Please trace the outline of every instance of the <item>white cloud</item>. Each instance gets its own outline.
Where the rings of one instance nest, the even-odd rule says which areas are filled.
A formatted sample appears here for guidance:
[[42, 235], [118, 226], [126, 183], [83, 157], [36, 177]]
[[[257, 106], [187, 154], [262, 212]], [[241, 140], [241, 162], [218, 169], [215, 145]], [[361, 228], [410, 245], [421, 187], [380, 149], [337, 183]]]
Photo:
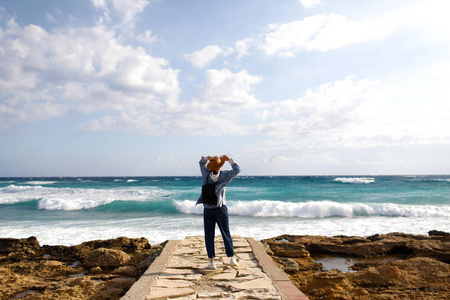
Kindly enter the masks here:
[[0, 32], [0, 43], [3, 47], [0, 53], [0, 127], [7, 128], [15, 124], [40, 120], [63, 115], [69, 112], [80, 112], [87, 113], [105, 110], [124, 110], [137, 107], [164, 110], [176, 106], [179, 92], [178, 70], [171, 69], [165, 59], [153, 57], [142, 48], [122, 44], [116, 37], [115, 32], [99, 24], [91, 28], [57, 28], [50, 33], [37, 25], [18, 26], [14, 19], [10, 19], [5, 30]]
[[299, 0], [299, 1], [304, 7], [309, 8], [317, 5], [322, 3], [322, 1], [320, 0]]
[[123, 18], [124, 22], [129, 22], [133, 21], [133, 20], [137, 14], [143, 11], [145, 7], [149, 4], [149, 0], [111, 0], [112, 2], [113, 7], [123, 15]]
[[244, 56], [244, 55], [248, 55], [248, 52], [251, 46], [253, 46], [254, 42], [254, 39], [250, 38], [247, 38], [236, 42], [235, 44], [235, 48], [238, 54], [237, 57], [238, 59]]
[[331, 13], [327, 15], [320, 15], [308, 17], [302, 20], [283, 24], [273, 24], [269, 26], [269, 32], [263, 35], [260, 43], [260, 47], [266, 54], [271, 55], [278, 54], [279, 56], [288, 57], [294, 56], [303, 51], [319, 51], [323, 52], [355, 44], [373, 41], [381, 39], [390, 35], [396, 30], [397, 24], [394, 19], [384, 16], [377, 19], [367, 19], [359, 21], [352, 21], [348, 20], [343, 16]]
[[[436, 0], [423, 3], [413, 4], [405, 8], [383, 14], [374, 18], [363, 18], [359, 20], [349, 20], [345, 16], [333, 13], [307, 17], [302, 20], [279, 24], [271, 24], [268, 28], [267, 32], [259, 36], [259, 48], [268, 55], [278, 55], [282, 57], [293, 57], [304, 51], [317, 51], [324, 52], [357, 44], [377, 41], [397, 33], [402, 29], [412, 29], [418, 34], [416, 38], [425, 41], [431, 41], [435, 43], [447, 43], [450, 39], [450, 20], [445, 12], [450, 8], [450, 2], [442, 0]], [[316, 4], [316, 0], [298, 0], [305, 6]]]
[[[428, 145], [443, 145], [450, 144], [450, 120], [447, 116], [450, 112], [450, 105], [445, 96], [448, 92], [448, 87], [443, 88], [444, 78], [448, 78], [448, 72], [443, 72], [439, 68], [435, 74], [435, 67], [418, 71], [418, 77], [405, 78], [392, 76], [382, 81], [375, 81], [364, 79], [357, 81], [353, 78], [325, 84], [314, 89], [310, 89], [300, 98], [293, 100], [287, 100], [276, 103], [272, 103], [263, 108], [266, 115], [264, 121], [255, 128], [261, 133], [283, 138], [282, 144], [266, 145], [267, 149], [272, 149], [274, 153], [278, 153], [289, 148], [291, 152], [297, 149], [354, 149], [384, 147], [398, 147]], [[435, 84], [426, 82], [426, 89], [420, 84], [427, 80], [427, 70], [439, 77], [434, 77]], [[254, 113], [259, 114], [259, 110]]]
[[128, 131], [132, 130], [141, 133], [155, 136], [166, 135], [178, 135], [182, 136], [199, 135], [205, 136], [208, 135], [218, 136], [223, 135], [240, 135], [248, 133], [242, 127], [238, 125], [228, 113], [219, 111], [208, 113], [193, 111], [183, 114], [157, 114], [146, 111], [134, 110], [129, 110], [114, 116], [108, 116], [100, 119], [87, 122], [80, 125], [80, 129], [94, 131]]
[[[197, 99], [185, 104], [178, 103], [177, 107], [170, 109], [157, 108], [153, 110], [142, 110], [137, 106], [123, 110], [119, 114], [107, 116], [97, 120], [93, 120], [82, 124], [80, 128], [86, 130], [101, 131], [105, 130], [124, 131], [132, 130], [151, 135], [162, 135], [166, 134], [183, 135], [240, 135], [249, 133], [249, 126], [242, 121], [242, 110], [256, 109], [260, 102], [251, 93], [252, 86], [262, 81], [259, 76], [251, 75], [244, 69], [238, 73], [233, 73], [227, 69], [220, 70], [206, 70], [206, 82]], [[234, 114], [229, 113], [234, 110]]]
[[264, 111], [266, 120], [265, 123], [258, 125], [258, 129], [261, 133], [288, 136], [296, 136], [300, 134], [309, 134], [326, 131], [332, 131], [340, 128], [354, 121], [356, 117], [354, 113], [356, 109], [365, 99], [367, 92], [378, 83], [370, 80], [363, 80], [355, 81], [351, 78], [331, 83], [324, 84], [315, 89], [308, 89], [301, 98], [293, 100], [287, 100], [276, 103], [272, 103], [269, 108], [269, 114], [266, 107]]
[[203, 68], [205, 67], [218, 56], [221, 55], [227, 56], [233, 53], [234, 50], [231, 48], [220, 47], [217, 45], [211, 45], [202, 49], [191, 54], [188, 54], [184, 55], [184, 58], [189, 61], [195, 66], [199, 68]]
[[216, 70], [212, 69], [206, 71], [206, 84], [200, 93], [198, 101], [194, 101], [194, 106], [198, 106], [205, 110], [234, 110], [246, 108], [254, 108], [259, 104], [259, 100], [255, 96], [251, 94], [251, 90], [254, 85], [262, 81], [262, 77], [255, 75], [251, 75], [245, 70], [243, 70], [238, 73], [233, 73], [228, 69]]
[[137, 41], [141, 42], [145, 44], [150, 44], [154, 43], [157, 39], [152, 33], [152, 30], [146, 30], [145, 32], [137, 36]]
[[145, 7], [149, 4], [149, 0], [91, 0], [91, 2], [95, 7], [100, 9], [104, 11], [104, 15], [108, 20], [111, 16], [111, 10], [118, 13], [121, 17], [123, 23], [128, 23], [132, 22], [136, 15], [144, 10]]

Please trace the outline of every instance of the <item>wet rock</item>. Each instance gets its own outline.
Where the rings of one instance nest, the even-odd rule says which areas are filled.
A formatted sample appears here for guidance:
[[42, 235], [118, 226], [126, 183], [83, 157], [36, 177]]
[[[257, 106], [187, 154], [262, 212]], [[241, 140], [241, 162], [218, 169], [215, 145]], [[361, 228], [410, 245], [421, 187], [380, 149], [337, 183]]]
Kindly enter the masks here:
[[104, 271], [100, 268], [102, 267], [96, 266], [94, 267], [93, 267], [89, 269], [89, 273], [94, 274], [99, 274], [103, 272]]
[[111, 273], [113, 274], [120, 275], [128, 277], [135, 277], [138, 275], [138, 271], [136, 267], [132, 266], [124, 266], [116, 269]]
[[128, 262], [131, 258], [128, 254], [120, 250], [110, 249], [104, 248], [100, 248], [95, 250], [90, 253], [85, 261], [82, 262], [85, 267], [93, 267], [97, 266], [101, 267], [114, 268], [119, 267]]
[[442, 231], [432, 230], [427, 233], [431, 236], [450, 236], [450, 233], [444, 232]]
[[450, 237], [444, 234], [428, 236], [414, 235], [398, 233], [392, 233], [384, 235], [375, 235], [367, 238], [339, 236], [335, 237], [311, 236], [281, 236], [263, 241], [276, 256], [295, 258], [306, 257], [310, 254], [316, 255], [321, 254], [341, 255], [355, 257], [370, 257], [394, 254], [401, 254], [410, 255], [418, 257], [433, 257], [444, 262], [450, 262]]
[[15, 252], [19, 252], [27, 254], [31, 253], [34, 254], [41, 248], [36, 238], [37, 237], [29, 237], [31, 238], [24, 239], [2, 238], [0, 238], [0, 254], [9, 254]]
[[92, 249], [101, 248], [116, 249], [121, 250], [128, 253], [131, 252], [140, 251], [146, 249], [151, 249], [151, 246], [146, 238], [132, 238], [132, 239], [125, 237], [118, 237], [120, 238], [105, 240], [98, 240], [85, 242], [80, 245]]
[[432, 257], [444, 262], [450, 263], [450, 235], [447, 240], [416, 240], [412, 241], [408, 246], [413, 252], [415, 257]]
[[[109, 300], [120, 299], [141, 274], [136, 268], [144, 261], [148, 267], [161, 251], [161, 247], [152, 248], [145, 238], [135, 239], [121, 238], [102, 241], [94, 241], [72, 246], [50, 246], [46, 245], [41, 247], [35, 237], [27, 239], [0, 239], [0, 299], [12, 299], [16, 297], [27, 299], [88, 299]], [[110, 250], [104, 246], [113, 247]]]
[[284, 257], [307, 257], [309, 256], [309, 252], [305, 249], [305, 246], [301, 243], [295, 243], [283, 241], [280, 241], [268, 240], [267, 243], [268, 244], [270, 249], [273, 253], [273, 255]]
[[121, 289], [124, 291], [128, 290], [136, 281], [136, 279], [132, 278], [115, 278], [108, 282], [107, 285], [108, 286], [114, 288]]
[[[289, 259], [296, 261], [299, 267], [298, 271], [285, 268], [291, 279], [311, 300], [320, 299], [450, 299], [450, 235], [440, 232], [431, 231], [429, 236], [398, 233], [375, 235], [366, 238], [339, 236], [334, 237], [312, 236], [299, 236], [285, 235], [263, 241], [274, 255], [273, 259], [283, 266], [288, 265]], [[330, 256], [355, 258], [370, 257], [367, 263], [358, 263], [357, 268], [353, 268], [353, 272], [345, 273], [335, 270], [323, 272], [317, 272], [318, 266], [311, 257], [292, 257], [291, 249], [300, 249], [303, 247], [313, 258], [325, 254]], [[285, 247], [284, 252], [287, 256], [281, 256], [284, 250], [279, 247]]]
[[299, 271], [299, 263], [294, 260], [291, 258], [286, 258], [280, 257], [282, 258], [276, 258], [278, 259], [276, 260], [284, 266], [284, 271], [288, 273], [295, 273]]

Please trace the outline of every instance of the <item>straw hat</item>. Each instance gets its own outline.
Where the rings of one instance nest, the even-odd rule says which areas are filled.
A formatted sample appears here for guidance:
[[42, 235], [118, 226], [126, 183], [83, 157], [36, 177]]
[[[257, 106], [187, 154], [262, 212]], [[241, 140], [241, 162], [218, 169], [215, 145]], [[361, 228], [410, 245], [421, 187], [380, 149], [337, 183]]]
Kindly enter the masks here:
[[207, 170], [210, 171], [216, 171], [220, 170], [220, 168], [224, 165], [225, 161], [220, 159], [220, 158], [215, 159], [217, 160], [210, 160], [208, 164], [207, 165]]

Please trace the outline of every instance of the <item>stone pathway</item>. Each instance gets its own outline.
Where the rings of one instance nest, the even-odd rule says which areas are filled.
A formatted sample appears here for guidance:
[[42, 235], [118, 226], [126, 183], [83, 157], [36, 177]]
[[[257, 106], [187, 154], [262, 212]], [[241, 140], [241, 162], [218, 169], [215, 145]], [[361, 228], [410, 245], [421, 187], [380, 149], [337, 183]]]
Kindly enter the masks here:
[[216, 236], [216, 260], [217, 270], [208, 270], [209, 261], [204, 244], [204, 238], [195, 236], [179, 241], [169, 241], [165, 246], [161, 254], [141, 277], [124, 296], [121, 300], [133, 300], [142, 299], [148, 300], [171, 299], [296, 299], [308, 300], [290, 281], [284, 272], [280, 269], [276, 265], [266, 253], [261, 243], [249, 238], [234, 236], [233, 241], [239, 266], [235, 267], [229, 264], [230, 259], [226, 256], [221, 236]]

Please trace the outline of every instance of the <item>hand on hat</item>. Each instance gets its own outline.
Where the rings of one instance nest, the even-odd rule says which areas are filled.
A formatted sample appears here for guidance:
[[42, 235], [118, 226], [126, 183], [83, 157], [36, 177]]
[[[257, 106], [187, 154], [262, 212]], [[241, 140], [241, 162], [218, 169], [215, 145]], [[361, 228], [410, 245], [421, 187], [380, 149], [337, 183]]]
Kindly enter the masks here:
[[217, 156], [207, 156], [207, 160], [210, 161], [218, 160], [220, 158]]
[[230, 159], [227, 155], [223, 155], [219, 158], [221, 158], [221, 160], [225, 161], [229, 161]]

